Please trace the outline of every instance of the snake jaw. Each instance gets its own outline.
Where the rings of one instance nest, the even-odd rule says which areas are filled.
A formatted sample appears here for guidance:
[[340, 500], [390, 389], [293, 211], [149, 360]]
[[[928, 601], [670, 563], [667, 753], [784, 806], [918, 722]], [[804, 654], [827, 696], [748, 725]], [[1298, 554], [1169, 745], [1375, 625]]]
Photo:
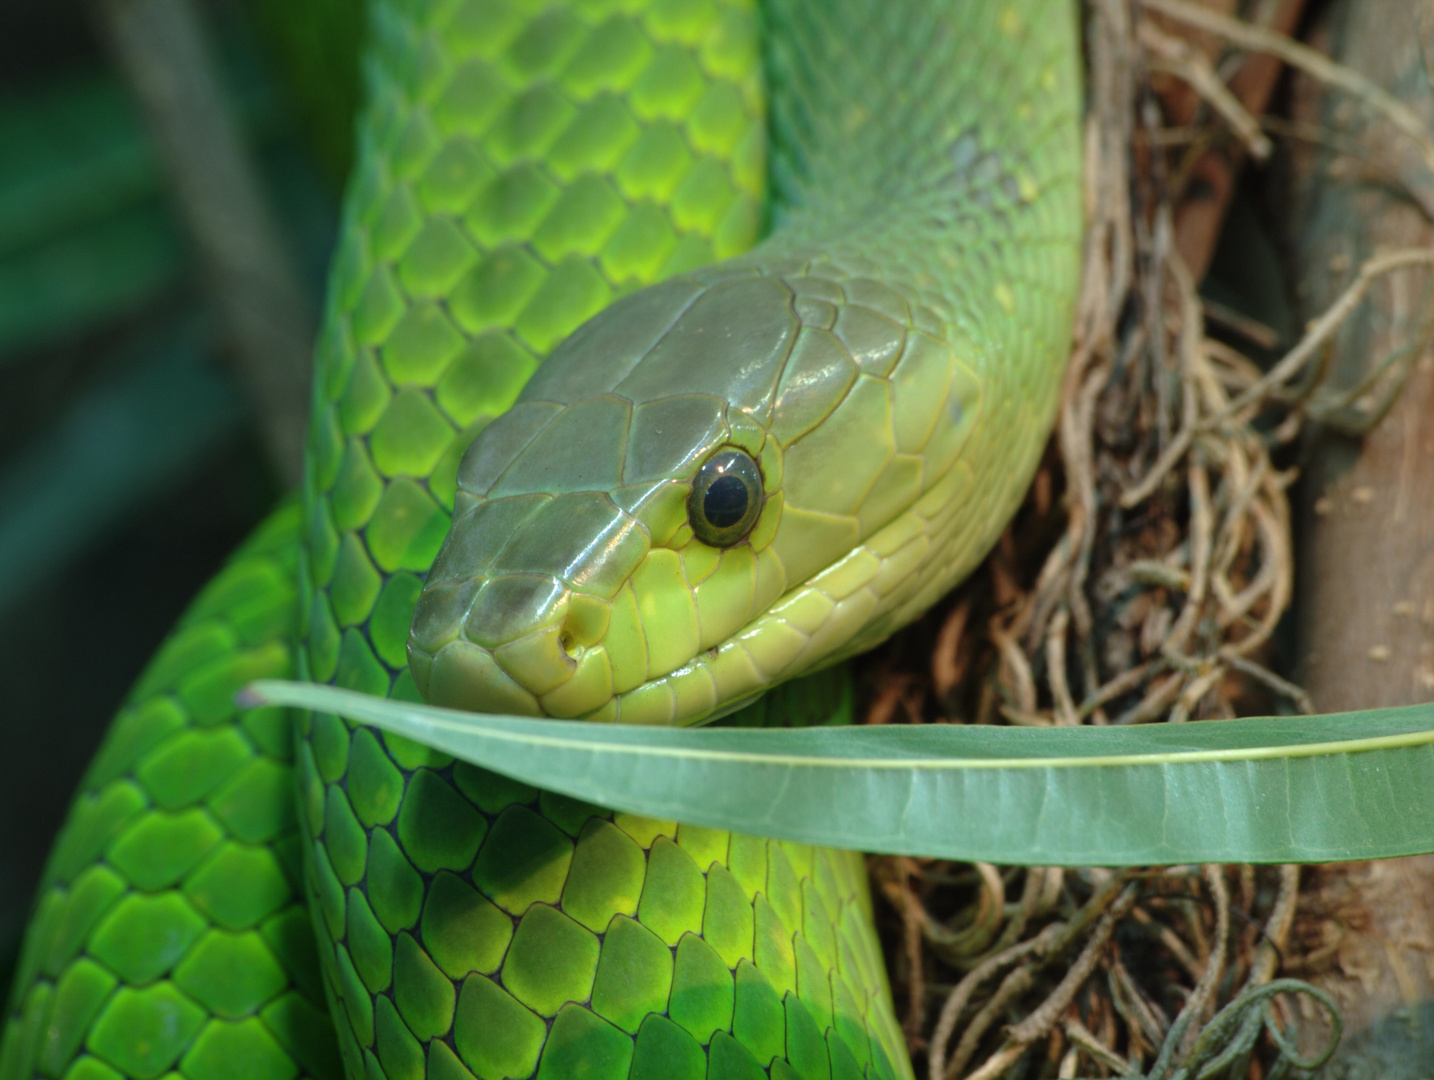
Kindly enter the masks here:
[[[613, 696], [610, 662], [600, 641], [609, 621], [608, 606], [592, 596], [574, 592], [556, 579], [530, 581], [521, 575], [484, 583], [471, 593], [462, 589], [458, 595], [474, 597], [456, 632], [442, 632], [443, 643], [425, 639], [423, 629], [411, 635], [408, 647], [410, 666], [421, 694], [434, 703], [471, 711], [541, 716], [578, 717], [597, 711]], [[496, 606], [508, 606], [525, 591], [530, 596], [547, 586], [544, 604], [529, 606], [524, 619], [512, 619], [504, 642], [472, 640], [483, 631], [485, 600], [490, 593], [507, 593], [496, 600]], [[420, 608], [419, 619], [449, 626], [450, 612], [434, 612], [448, 600], [442, 591]]]

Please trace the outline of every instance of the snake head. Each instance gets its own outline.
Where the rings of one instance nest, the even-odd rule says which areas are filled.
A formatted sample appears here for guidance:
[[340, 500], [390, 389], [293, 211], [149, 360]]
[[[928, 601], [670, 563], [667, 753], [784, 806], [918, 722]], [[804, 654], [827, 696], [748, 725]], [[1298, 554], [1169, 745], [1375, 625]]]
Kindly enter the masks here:
[[883, 542], [902, 575], [877, 581], [886, 557], [864, 546], [907, 514], [953, 468], [978, 391], [944, 341], [913, 326], [911, 308], [884, 285], [760, 271], [732, 264], [634, 293], [585, 324], [548, 359], [511, 408], [478, 435], [460, 463], [453, 523], [417, 605], [408, 643], [409, 664], [420, 692], [432, 703], [477, 711], [652, 723], [695, 723], [732, 711], [777, 681], [812, 670], [885, 636], [913, 581], [913, 551], [933, 552], [929, 530], [904, 526]]

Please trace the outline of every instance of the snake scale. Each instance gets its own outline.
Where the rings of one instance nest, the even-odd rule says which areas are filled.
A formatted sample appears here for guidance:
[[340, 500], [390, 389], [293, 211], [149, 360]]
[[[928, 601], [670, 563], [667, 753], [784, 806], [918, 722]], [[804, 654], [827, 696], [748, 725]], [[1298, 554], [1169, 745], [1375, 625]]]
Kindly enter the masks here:
[[331, 716], [235, 710], [233, 692], [253, 678], [299, 676], [368, 692], [499, 711], [650, 723], [695, 723], [740, 709], [735, 722], [831, 722], [850, 710], [839, 660], [886, 637], [970, 572], [1014, 512], [1050, 428], [1070, 331], [1080, 246], [1078, 33], [1066, 0], [715, 0], [373, 0], [359, 141], [317, 354], [304, 501], [276, 511], [199, 597], [133, 689], [85, 778], [43, 880], [4, 1025], [0, 1078], [283, 1080], [299, 1077], [587, 1080], [891, 1080], [912, 1075], [888, 990], [860, 856], [615, 814], [527, 786]]

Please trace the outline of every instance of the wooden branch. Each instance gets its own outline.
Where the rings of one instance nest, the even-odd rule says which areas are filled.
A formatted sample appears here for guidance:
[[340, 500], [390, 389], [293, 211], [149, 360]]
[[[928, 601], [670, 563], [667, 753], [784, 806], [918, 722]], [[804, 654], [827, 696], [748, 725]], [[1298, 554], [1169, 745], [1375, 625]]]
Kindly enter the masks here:
[[191, 0], [102, 0], [99, 8], [118, 63], [141, 106], [158, 149], [178, 211], [195, 246], [207, 292], [219, 314], [237, 373], [259, 424], [271, 460], [287, 487], [299, 484], [308, 411], [310, 356], [313, 345], [314, 306], [300, 284], [206, 47], [203, 26]]

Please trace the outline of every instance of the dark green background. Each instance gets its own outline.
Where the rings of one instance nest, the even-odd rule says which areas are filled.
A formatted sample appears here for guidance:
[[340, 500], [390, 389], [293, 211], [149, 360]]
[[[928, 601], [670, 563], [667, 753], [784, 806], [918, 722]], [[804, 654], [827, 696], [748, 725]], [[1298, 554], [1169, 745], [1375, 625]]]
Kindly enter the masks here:
[[[282, 493], [239, 389], [180, 218], [142, 117], [109, 52], [99, 9], [83, 0], [8, 0], [0, 5], [0, 286], [0, 684], [6, 687], [0, 713], [0, 959], [0, 985], [5, 993], [41, 866], [82, 771], [121, 697], [189, 599]], [[316, 310], [336, 219], [357, 87], [358, 0], [200, 1], [214, 65]]]

